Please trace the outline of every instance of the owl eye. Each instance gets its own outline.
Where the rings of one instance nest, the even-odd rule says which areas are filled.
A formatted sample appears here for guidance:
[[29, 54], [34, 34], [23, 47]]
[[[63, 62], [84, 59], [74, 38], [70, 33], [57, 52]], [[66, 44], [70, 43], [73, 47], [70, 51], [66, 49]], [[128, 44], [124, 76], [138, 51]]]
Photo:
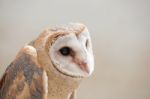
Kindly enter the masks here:
[[88, 48], [89, 41], [87, 39], [85, 44], [86, 48]]
[[71, 51], [72, 50], [68, 47], [64, 47], [59, 50], [60, 52], [63, 56], [67, 56], [70, 55]]

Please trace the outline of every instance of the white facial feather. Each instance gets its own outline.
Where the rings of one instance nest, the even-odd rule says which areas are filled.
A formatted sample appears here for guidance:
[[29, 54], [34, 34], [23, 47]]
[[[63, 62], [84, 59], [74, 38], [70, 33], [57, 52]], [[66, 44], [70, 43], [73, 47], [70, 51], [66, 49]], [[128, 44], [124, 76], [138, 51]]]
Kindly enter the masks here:
[[[81, 33], [80, 33], [78, 37], [75, 34], [71, 33], [65, 36], [63, 36], [59, 38], [54, 42], [50, 48], [49, 53], [50, 56], [53, 63], [57, 69], [65, 74], [72, 76], [78, 76], [83, 77], [91, 75], [94, 69], [94, 59], [92, 49], [91, 39], [89, 33], [87, 29], [83, 29], [85, 30]], [[68, 47], [72, 49], [75, 54], [75, 56], [74, 57], [70, 56], [64, 56], [60, 53], [60, 49], [64, 47]], [[86, 70], [88, 70], [88, 72], [85, 71], [81, 68], [80, 68], [79, 64], [78, 64], [74, 61], [79, 60], [81, 62], [86, 63]]]

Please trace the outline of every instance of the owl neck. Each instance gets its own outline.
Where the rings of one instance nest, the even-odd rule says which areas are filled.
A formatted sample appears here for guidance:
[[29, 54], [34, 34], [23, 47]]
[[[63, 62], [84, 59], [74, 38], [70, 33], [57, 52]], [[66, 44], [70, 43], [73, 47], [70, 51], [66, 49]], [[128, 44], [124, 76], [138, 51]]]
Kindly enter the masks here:
[[69, 98], [72, 93], [77, 89], [80, 83], [81, 79], [79, 78], [73, 78], [65, 76], [61, 74], [56, 74], [58, 75], [51, 73], [47, 72], [47, 85], [44, 86], [47, 86], [47, 95], [48, 99], [71, 99]]

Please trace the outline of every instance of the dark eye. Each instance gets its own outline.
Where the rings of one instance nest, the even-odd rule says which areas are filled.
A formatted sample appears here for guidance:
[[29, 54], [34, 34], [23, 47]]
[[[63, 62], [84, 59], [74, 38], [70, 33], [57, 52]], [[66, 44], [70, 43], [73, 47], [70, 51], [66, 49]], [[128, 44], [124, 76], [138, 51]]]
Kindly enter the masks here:
[[63, 56], [67, 56], [70, 55], [71, 51], [72, 50], [68, 47], [64, 47], [59, 50], [60, 52]]
[[87, 39], [85, 45], [87, 49], [88, 45], [89, 41]]

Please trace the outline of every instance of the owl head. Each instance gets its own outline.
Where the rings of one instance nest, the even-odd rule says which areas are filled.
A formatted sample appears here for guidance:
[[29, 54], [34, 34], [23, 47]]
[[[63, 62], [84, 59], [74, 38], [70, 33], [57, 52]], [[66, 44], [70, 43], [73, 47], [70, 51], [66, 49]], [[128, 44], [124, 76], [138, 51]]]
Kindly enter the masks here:
[[[48, 28], [40, 35], [38, 41], [42, 43], [40, 43], [34, 44], [39, 47], [35, 49], [39, 50], [39, 54], [41, 50], [41, 55], [40, 53], [39, 57], [44, 56], [48, 57], [52, 66], [48, 66], [47, 68], [50, 68], [57, 72], [67, 76], [74, 77], [86, 77], [92, 74], [92, 73], [94, 69], [94, 60], [92, 48], [91, 40], [89, 32], [85, 25], [77, 23], [70, 23], [72, 24], [53, 26], [49, 28]], [[49, 64], [50, 63], [46, 63], [45, 58], [41, 59], [41, 61], [45, 61], [44, 65], [45, 64]], [[47, 53], [42, 53], [42, 52], [46, 52]]]

